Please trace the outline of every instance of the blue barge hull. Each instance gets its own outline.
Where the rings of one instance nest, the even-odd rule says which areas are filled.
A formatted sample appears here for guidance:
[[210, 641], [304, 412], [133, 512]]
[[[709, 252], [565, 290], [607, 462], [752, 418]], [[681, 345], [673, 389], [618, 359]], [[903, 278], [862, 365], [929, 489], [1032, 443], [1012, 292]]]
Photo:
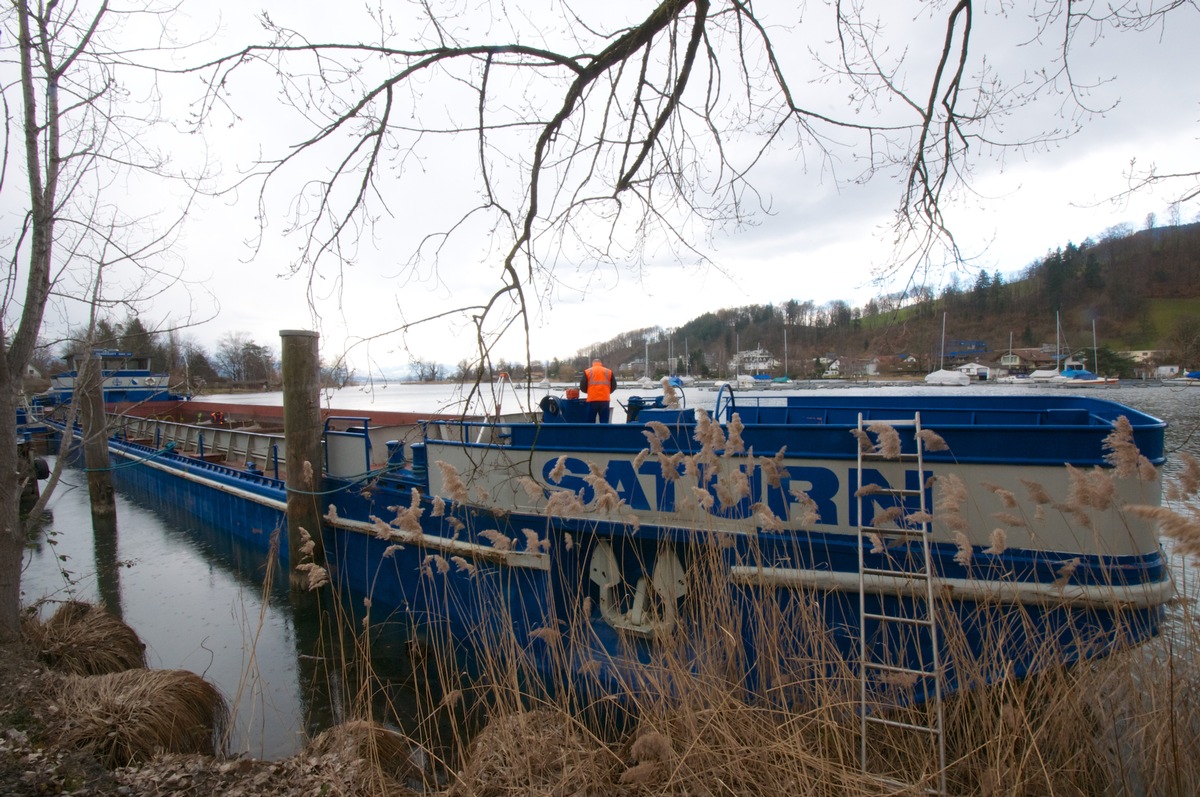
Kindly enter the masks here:
[[[566, 398], [543, 403], [542, 412], [490, 421], [431, 419], [409, 443], [406, 460], [363, 419], [361, 428], [327, 425], [324, 545], [332, 580], [369, 601], [374, 614], [402, 613], [405, 622], [443, 627], [459, 637], [508, 646], [541, 678], [562, 679], [564, 666], [601, 692], [625, 689], [631, 673], [646, 673], [675, 639], [696, 668], [704, 668], [701, 640], [717, 626], [740, 641], [731, 658], [748, 693], [790, 697], [808, 679], [844, 675], [874, 656], [913, 671], [934, 660], [943, 691], [1106, 654], [1155, 635], [1173, 590], [1154, 527], [1129, 508], [1159, 503], [1165, 423], [1112, 402], [1082, 397], [798, 397], [748, 401], [728, 392], [719, 397], [716, 417], [668, 406], [663, 397], [631, 402], [629, 423], [599, 426], [576, 423], [581, 407]], [[125, 417], [110, 445], [118, 484], [146, 501], [172, 505], [265, 549], [284, 522], [284, 486], [278, 479], [163, 449], [184, 424]], [[1088, 483], [1112, 485], [1105, 503], [1070, 505]], [[903, 686], [916, 701], [931, 694], [920, 678]], [[900, 688], [886, 676], [871, 677], [872, 692]], [[883, 440], [892, 426], [903, 431], [891, 452]], [[932, 629], [895, 618], [935, 617]]]

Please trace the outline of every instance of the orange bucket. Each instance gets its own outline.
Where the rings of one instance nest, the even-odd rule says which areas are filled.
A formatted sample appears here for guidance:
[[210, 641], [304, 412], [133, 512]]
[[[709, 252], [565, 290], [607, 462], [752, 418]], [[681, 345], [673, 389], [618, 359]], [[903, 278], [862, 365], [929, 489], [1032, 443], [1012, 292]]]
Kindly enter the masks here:
[[580, 390], [577, 388], [570, 388], [566, 390], [566, 399], [578, 399], [580, 396]]

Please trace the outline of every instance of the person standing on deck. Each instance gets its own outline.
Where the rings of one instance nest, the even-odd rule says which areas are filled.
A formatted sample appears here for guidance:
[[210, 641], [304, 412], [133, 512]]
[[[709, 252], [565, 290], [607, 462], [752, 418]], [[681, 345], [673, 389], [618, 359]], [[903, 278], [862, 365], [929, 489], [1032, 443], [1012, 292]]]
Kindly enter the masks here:
[[609, 423], [611, 411], [610, 402], [611, 395], [617, 386], [614, 372], [603, 365], [599, 358], [593, 360], [592, 366], [584, 371], [580, 384], [580, 391], [586, 394], [587, 406], [586, 423]]

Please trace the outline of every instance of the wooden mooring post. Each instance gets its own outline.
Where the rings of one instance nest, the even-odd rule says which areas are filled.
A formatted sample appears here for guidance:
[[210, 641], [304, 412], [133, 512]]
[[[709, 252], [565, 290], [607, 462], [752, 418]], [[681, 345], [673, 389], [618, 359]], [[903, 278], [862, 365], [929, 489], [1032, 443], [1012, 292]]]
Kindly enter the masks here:
[[119, 534], [115, 492], [108, 445], [109, 431], [103, 390], [105, 378], [100, 357], [94, 354], [80, 364], [75, 383], [75, 397], [82, 426], [84, 460], [90, 503], [97, 584], [100, 600], [116, 618], [122, 618], [122, 606], [120, 589], [120, 567], [118, 563]]
[[76, 377], [75, 392], [75, 401], [79, 402], [79, 415], [82, 423], [84, 457], [93, 525], [105, 526], [115, 524], [116, 514], [115, 490], [113, 485], [108, 447], [108, 432], [103, 391], [104, 377], [100, 358], [93, 354], [82, 362]]
[[[315, 331], [295, 330], [280, 330], [286, 457], [286, 468], [289, 580], [292, 590], [303, 590], [308, 588], [308, 573], [296, 569], [298, 565], [312, 563], [323, 567], [325, 563], [321, 531], [323, 476], [323, 459], [321, 445], [322, 424], [321, 420], [318, 346], [319, 336]], [[311, 554], [304, 551], [306, 533], [313, 545]]]

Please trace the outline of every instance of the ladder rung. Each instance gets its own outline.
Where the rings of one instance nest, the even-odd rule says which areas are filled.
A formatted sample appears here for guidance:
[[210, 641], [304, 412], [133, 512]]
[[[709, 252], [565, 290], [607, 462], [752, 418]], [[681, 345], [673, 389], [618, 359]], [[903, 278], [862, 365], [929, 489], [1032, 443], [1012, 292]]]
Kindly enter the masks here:
[[915, 581], [928, 581], [930, 577], [926, 573], [919, 571], [909, 571], [878, 568], [863, 567], [861, 571], [863, 575], [871, 575], [900, 578]]
[[867, 425], [884, 424], [894, 427], [899, 427], [903, 428], [916, 426], [917, 422], [916, 418], [894, 419], [867, 419], [863, 418], [863, 423]]
[[881, 460], [890, 461], [917, 461], [919, 457], [917, 454], [905, 452], [892, 456], [887, 456], [879, 452], [869, 451], [864, 451], [862, 454], [863, 459]]
[[[872, 780], [880, 785], [906, 793], [912, 790], [915, 785], [892, 778], [881, 775], [868, 773], [867, 776]], [[945, 797], [945, 790], [928, 787], [918, 787], [923, 794], [934, 795], [938, 797]]]
[[933, 618], [921, 618], [907, 617], [896, 615], [891, 615], [876, 613], [865, 613], [864, 617], [869, 620], [873, 620], [902, 623], [912, 625], [917, 625], [932, 626], [934, 622]]
[[870, 494], [872, 496], [883, 496], [904, 497], [919, 496], [921, 492], [920, 490], [901, 488], [882, 488]]
[[938, 673], [937, 671], [920, 670], [916, 669], [887, 664], [880, 662], [865, 661], [863, 663], [866, 668], [898, 675], [907, 675], [926, 678], [937, 677]]
[[937, 734], [940, 730], [934, 727], [919, 725], [886, 718], [869, 715], [864, 719], [868, 722], [896, 728], [933, 734]]
[[859, 528], [864, 535], [869, 534], [874, 534], [885, 539], [891, 537], [905, 537], [919, 539], [927, 535], [928, 532], [923, 528], [908, 528], [898, 527], [883, 529], [867, 526], [860, 526]]

